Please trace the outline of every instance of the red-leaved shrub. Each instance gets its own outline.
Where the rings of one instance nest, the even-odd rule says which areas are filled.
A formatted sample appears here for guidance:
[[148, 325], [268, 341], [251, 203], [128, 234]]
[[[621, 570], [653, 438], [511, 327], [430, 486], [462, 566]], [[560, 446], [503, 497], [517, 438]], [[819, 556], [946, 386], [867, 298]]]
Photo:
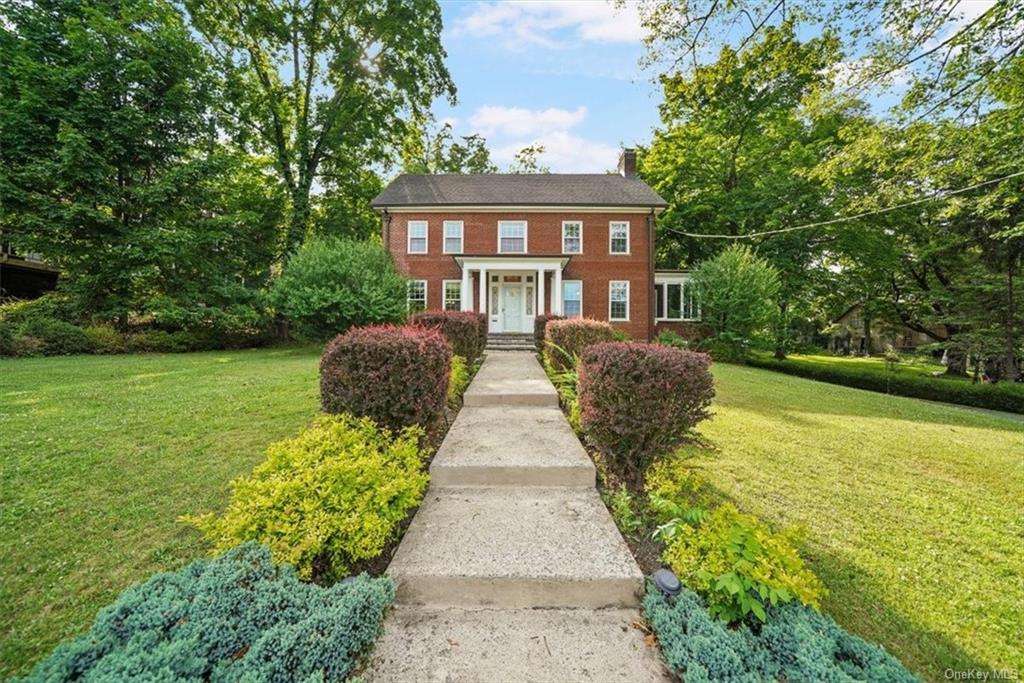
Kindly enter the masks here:
[[570, 368], [586, 347], [599, 343], [612, 341], [614, 337], [614, 329], [606, 322], [583, 318], [553, 320], [547, 323], [545, 334], [545, 356], [552, 367], [558, 371]]
[[449, 342], [453, 354], [461, 356], [470, 364], [474, 363], [483, 351], [486, 340], [486, 333], [481, 338], [480, 329], [480, 318], [478, 313], [458, 311], [426, 311], [413, 314], [410, 318], [410, 323], [423, 327], [437, 329]]
[[545, 344], [544, 345], [547, 324], [552, 321], [557, 320], [562, 320], [567, 319], [563, 316], [550, 314], [543, 314], [535, 316], [534, 329], [534, 339], [537, 350], [543, 352]]
[[578, 369], [578, 396], [582, 429], [588, 441], [603, 454], [609, 467], [628, 482], [642, 486], [644, 472], [653, 459], [669, 453], [683, 443], [692, 427], [711, 415], [708, 410], [714, 393], [709, 357], [705, 354], [686, 351], [657, 344], [613, 342], [593, 345], [583, 351]]
[[450, 346], [438, 330], [415, 326], [376, 325], [351, 329], [328, 343], [321, 358], [320, 369], [321, 404], [324, 411], [330, 413], [348, 413], [373, 419], [378, 425], [397, 431], [408, 426], [419, 425], [430, 431], [436, 427], [443, 416], [446, 403], [451, 359]]
[[480, 348], [483, 349], [486, 347], [489, 328], [488, 313], [481, 312], [476, 314], [478, 318], [479, 326], [478, 332], [480, 339]]

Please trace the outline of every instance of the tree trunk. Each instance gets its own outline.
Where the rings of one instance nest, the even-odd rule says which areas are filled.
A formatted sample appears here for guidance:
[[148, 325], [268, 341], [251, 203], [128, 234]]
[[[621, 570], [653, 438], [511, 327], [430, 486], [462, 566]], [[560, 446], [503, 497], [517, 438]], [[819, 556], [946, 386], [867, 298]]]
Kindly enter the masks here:
[[863, 321], [864, 348], [863, 350], [865, 356], [870, 356], [872, 352], [871, 320], [865, 313], [862, 317]]
[[787, 305], [784, 301], [779, 303], [779, 317], [776, 327], [774, 357], [779, 360], [786, 360], [786, 344], [788, 333]]
[[289, 224], [285, 258], [302, 244], [308, 232], [311, 214], [310, 203], [310, 187], [304, 184], [299, 186], [291, 193], [292, 202], [291, 213]]
[[1007, 306], [1005, 327], [1006, 337], [1005, 359], [1003, 365], [1006, 379], [1012, 382], [1018, 379], [1020, 372], [1016, 357], [1016, 342], [1014, 326], [1015, 312], [1014, 289], [1013, 285], [1014, 269], [1013, 259], [1011, 258], [1008, 265], [1007, 272], [1006, 302]]

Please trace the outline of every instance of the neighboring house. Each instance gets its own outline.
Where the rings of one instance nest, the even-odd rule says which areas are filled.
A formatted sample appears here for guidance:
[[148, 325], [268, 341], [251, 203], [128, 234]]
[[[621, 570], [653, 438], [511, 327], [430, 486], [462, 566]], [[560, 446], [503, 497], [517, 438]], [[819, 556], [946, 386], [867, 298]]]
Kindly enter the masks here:
[[685, 272], [654, 270], [654, 230], [656, 217], [668, 204], [635, 175], [636, 158], [633, 150], [625, 150], [619, 160], [619, 174], [554, 174], [400, 175], [371, 202], [382, 215], [383, 237], [400, 271], [410, 278], [409, 299], [410, 309], [443, 309], [487, 312], [490, 333], [532, 333], [535, 316], [543, 314], [586, 317], [607, 321], [638, 339], [650, 339], [661, 326], [673, 326], [688, 334], [687, 322], [697, 319], [697, 310]]
[[[828, 330], [828, 347], [831, 352], [841, 354], [867, 355], [883, 353], [889, 345], [899, 351], [911, 351], [922, 345], [932, 343], [936, 340], [923, 333], [902, 325], [884, 321], [865, 319], [863, 305], [858, 303], [850, 307], [831, 324]], [[937, 330], [939, 337], [945, 336], [944, 330]]]
[[59, 273], [56, 269], [44, 263], [38, 255], [31, 254], [19, 255], [7, 244], [0, 241], [0, 299], [9, 298], [29, 299], [38, 297], [56, 287]]

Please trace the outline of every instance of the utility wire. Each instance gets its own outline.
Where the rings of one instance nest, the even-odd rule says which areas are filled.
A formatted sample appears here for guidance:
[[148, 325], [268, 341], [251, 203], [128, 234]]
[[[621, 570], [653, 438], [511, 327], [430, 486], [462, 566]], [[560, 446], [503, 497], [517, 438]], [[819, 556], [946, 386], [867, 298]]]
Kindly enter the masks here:
[[853, 215], [829, 220], [772, 230], [740, 235], [692, 233], [665, 226], [664, 230], [687, 237], [736, 240], [780, 234], [835, 224], [890, 212], [962, 193], [1024, 175], [1024, 170], [1001, 177], [988, 180], [969, 186], [953, 190], [943, 190], [931, 195], [906, 203], [886, 208], [868, 211]]

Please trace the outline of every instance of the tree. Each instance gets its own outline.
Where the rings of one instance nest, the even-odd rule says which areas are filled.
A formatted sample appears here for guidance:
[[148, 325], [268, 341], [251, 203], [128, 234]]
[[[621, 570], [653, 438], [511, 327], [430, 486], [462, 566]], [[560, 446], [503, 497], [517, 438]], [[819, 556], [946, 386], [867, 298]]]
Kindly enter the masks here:
[[[837, 41], [828, 35], [805, 42], [796, 41], [794, 24], [763, 31], [756, 43], [741, 53], [727, 47], [721, 50], [718, 61], [689, 73], [662, 76], [666, 99], [660, 110], [663, 125], [641, 159], [641, 174], [670, 204], [658, 223], [658, 262], [671, 268], [693, 264], [718, 252], [726, 240], [686, 237], [683, 233], [741, 236], [833, 217], [831, 200], [824, 185], [811, 172], [842, 146], [837, 134], [843, 122], [859, 113], [856, 103], [839, 106], [823, 95], [832, 88], [828, 70], [840, 57]], [[795, 234], [779, 234], [747, 240], [782, 273], [782, 289], [777, 299], [776, 354], [783, 358], [790, 336], [793, 315], [811, 316], [808, 293], [817, 274], [818, 255], [831, 238], [826, 230]]]
[[185, 0], [195, 28], [211, 49], [222, 74], [226, 97], [226, 110], [234, 122], [234, 138], [241, 144], [265, 150], [273, 157], [276, 169], [291, 201], [286, 244], [292, 250], [310, 233], [313, 210], [311, 194], [325, 164], [332, 161], [343, 169], [356, 162], [362, 168], [387, 160], [389, 148], [400, 143], [405, 132], [404, 115], [421, 113], [438, 96], [446, 95], [454, 101], [454, 87], [444, 63], [445, 52], [440, 41], [442, 23], [440, 10], [435, 0], [378, 0], [352, 3], [341, 0], [257, 0], [244, 4]]
[[540, 163], [540, 157], [545, 153], [545, 147], [540, 144], [533, 144], [522, 148], [515, 154], [513, 160], [508, 169], [508, 173], [519, 174], [541, 174], [550, 173], [551, 169], [547, 166]]
[[428, 174], [446, 173], [451, 174], [474, 174], [497, 173], [497, 168], [491, 161], [486, 139], [480, 134], [460, 136], [461, 142], [456, 139], [452, 132], [452, 125], [446, 121], [434, 134], [430, 130], [434, 121], [425, 117], [421, 118], [410, 125], [402, 149], [403, 171], [407, 173]]
[[285, 265], [282, 274], [273, 284], [270, 298], [280, 313], [284, 314], [301, 336], [318, 341], [327, 340], [355, 325], [401, 321], [406, 315], [406, 280], [396, 272], [389, 253], [379, 244], [331, 238], [313, 238], [305, 243]]
[[775, 300], [780, 288], [778, 271], [744, 245], [733, 245], [716, 256], [700, 263], [694, 271], [692, 276], [703, 319], [712, 329], [716, 336], [726, 341], [748, 340], [767, 329], [775, 314]]
[[148, 315], [153, 300], [186, 302], [197, 318], [202, 308], [214, 314], [241, 296], [235, 287], [259, 286], [270, 267], [263, 251], [276, 245], [280, 204], [272, 178], [262, 176], [257, 162], [238, 157], [218, 144], [211, 108], [215, 90], [206, 56], [175, 8], [162, 0], [128, 0], [86, 3], [46, 0], [5, 4], [0, 27], [0, 230], [22, 251], [40, 253], [63, 271], [62, 287], [76, 294], [84, 313], [126, 324], [131, 314]]

